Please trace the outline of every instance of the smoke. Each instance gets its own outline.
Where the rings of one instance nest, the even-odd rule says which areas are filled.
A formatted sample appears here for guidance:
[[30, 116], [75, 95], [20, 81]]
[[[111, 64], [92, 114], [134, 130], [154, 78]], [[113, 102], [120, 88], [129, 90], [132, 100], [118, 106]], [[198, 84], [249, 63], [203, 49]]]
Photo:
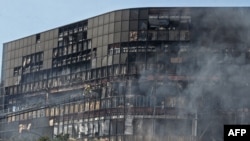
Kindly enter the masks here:
[[[166, 65], [175, 66], [175, 76], [185, 76], [186, 80], [173, 81], [169, 80], [162, 80], [158, 77], [163, 75], [156, 66], [153, 71], [144, 71], [140, 73], [139, 86], [141, 92], [148, 96], [162, 98], [175, 97], [175, 104], [172, 106], [185, 109], [178, 112], [180, 116], [184, 115], [186, 112], [198, 116], [197, 125], [198, 138], [205, 140], [222, 140], [223, 134], [223, 124], [241, 124], [242, 122], [249, 123], [246, 119], [242, 120], [242, 117], [233, 117], [230, 115], [238, 115], [239, 111], [248, 112], [250, 105], [249, 103], [250, 99], [248, 95], [249, 91], [250, 77], [249, 52], [250, 34], [248, 30], [250, 29], [250, 21], [246, 16], [249, 12], [249, 8], [194, 8], [192, 14], [192, 33], [191, 42], [186, 49], [182, 48], [183, 44], [181, 43], [172, 51], [169, 45], [169, 50], [173, 52], [175, 58], [182, 58], [181, 64], [174, 62], [177, 64], [171, 64], [168, 58], [160, 59], [155, 63], [164, 62]], [[149, 135], [159, 134], [163, 136], [166, 129], [174, 136], [182, 136], [183, 130], [188, 133], [194, 125], [188, 125], [177, 128], [168, 128], [173, 119], [164, 121], [153, 120], [160, 123], [158, 124], [147, 122], [143, 122], [144, 126], [156, 126], [157, 130], [145, 133]], [[176, 121], [176, 126], [181, 125], [180, 121], [189, 121], [185, 119]], [[171, 100], [165, 101], [164, 106], [170, 106]], [[170, 69], [166, 68], [166, 75], [172, 75]], [[150, 75], [155, 78], [146, 82], [145, 78], [149, 78]], [[142, 131], [138, 131], [139, 133], [144, 131], [145, 128], [150, 130], [150, 127], [141, 127]], [[181, 102], [177, 97], [186, 99]], [[189, 136], [194, 136], [194, 132], [189, 134]], [[161, 56], [161, 51], [156, 55]], [[193, 120], [186, 123], [194, 122]]]
[[[192, 12], [191, 41], [187, 43], [180, 42], [175, 44], [168, 43], [160, 44], [153, 44], [157, 46], [152, 52], [158, 52], [154, 55], [149, 53], [147, 54], [147, 65], [138, 63], [136, 70], [141, 73], [136, 79], [130, 80], [125, 84], [117, 82], [117, 84], [113, 83], [113, 95], [124, 94], [129, 94], [118, 104], [132, 109], [128, 110], [125, 122], [125, 134], [130, 135], [135, 133], [139, 140], [187, 140], [196, 137], [204, 141], [217, 140], [222, 140], [223, 124], [235, 124], [250, 123], [246, 116], [250, 108], [250, 99], [248, 95], [250, 82], [250, 66], [249, 62], [250, 52], [249, 46], [250, 40], [250, 34], [248, 30], [250, 29], [250, 21], [246, 16], [249, 12], [249, 8], [195, 8], [191, 10]], [[80, 90], [74, 92], [64, 93], [64, 97], [49, 97], [48, 104], [61, 102], [65, 99], [70, 99], [70, 96], [77, 98], [82, 94]], [[134, 118], [130, 115], [133, 107], [143, 107], [144, 112], [152, 117]], [[145, 61], [145, 54], [132, 53], [133, 57], [130, 56], [130, 60], [137, 62], [141, 62]], [[104, 126], [103, 132], [108, 132], [110, 122], [108, 119]], [[40, 125], [50, 122], [48, 121], [35, 121]], [[38, 101], [45, 103], [46, 97], [44, 96]], [[33, 99], [30, 104], [39, 103]], [[110, 97], [111, 90], [107, 92]], [[139, 95], [133, 97], [134, 93]], [[52, 132], [52, 128], [48, 131]], [[125, 91], [124, 87], [128, 88]]]
[[[193, 83], [194, 85], [198, 84], [198, 87], [194, 87], [190, 86], [186, 89], [194, 98], [198, 96], [199, 97], [204, 95], [204, 93], [208, 92], [208, 94], [216, 97], [215, 99], [219, 100], [222, 107], [224, 107], [237, 106], [235, 101], [229, 102], [232, 97], [238, 97], [237, 94], [244, 101], [244, 96], [247, 97], [247, 93], [245, 93], [247, 88], [248, 82], [247, 76], [249, 76], [249, 67], [246, 56], [248, 51], [247, 49], [249, 42], [248, 38], [250, 34], [246, 31], [250, 28], [249, 25], [249, 20], [245, 19], [245, 15], [248, 11], [247, 9], [235, 8], [218, 8], [220, 9], [211, 10], [203, 12], [197, 13], [199, 25], [197, 24], [199, 27], [196, 28], [198, 32], [194, 34], [194, 38], [197, 38], [197, 43], [196, 41], [194, 50], [191, 54], [192, 56], [196, 56], [196, 63], [198, 69], [191, 70], [194, 77], [196, 79]], [[202, 29], [210, 28], [210, 31], [203, 31]], [[202, 32], [200, 37], [199, 35], [200, 31]], [[208, 107], [214, 105], [208, 104]], [[182, 69], [181, 67], [178, 69]]]

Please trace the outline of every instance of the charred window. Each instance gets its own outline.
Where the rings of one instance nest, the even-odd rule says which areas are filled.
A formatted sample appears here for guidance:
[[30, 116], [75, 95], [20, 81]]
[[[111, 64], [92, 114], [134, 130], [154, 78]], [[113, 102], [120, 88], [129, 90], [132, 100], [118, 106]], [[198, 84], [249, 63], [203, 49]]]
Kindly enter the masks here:
[[40, 43], [40, 34], [37, 34], [36, 37], [36, 43]]
[[23, 64], [21, 68], [22, 69], [24, 73], [31, 72], [29, 71], [33, 72], [38, 71], [41, 69], [43, 62], [43, 52], [39, 52], [39, 53], [32, 54], [27, 56], [24, 56], [22, 60], [23, 60], [23, 61], [22, 65]]
[[129, 38], [130, 41], [137, 41], [138, 37], [138, 32], [136, 31], [130, 31]]

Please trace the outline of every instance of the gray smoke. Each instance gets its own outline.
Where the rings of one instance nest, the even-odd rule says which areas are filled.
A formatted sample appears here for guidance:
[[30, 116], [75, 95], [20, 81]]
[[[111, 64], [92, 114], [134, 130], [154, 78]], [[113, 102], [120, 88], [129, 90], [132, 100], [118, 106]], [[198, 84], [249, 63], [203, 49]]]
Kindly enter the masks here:
[[[192, 19], [192, 27], [191, 31], [192, 37], [192, 43], [184, 53], [181, 45], [174, 51], [177, 51], [177, 57], [183, 58], [183, 64], [178, 65], [175, 72], [177, 76], [181, 76], [185, 75], [187, 78], [187, 83], [178, 81], [169, 85], [170, 82], [165, 81], [163, 82], [156, 81], [149, 83], [143, 83], [149, 74], [156, 76], [162, 75], [158, 70], [154, 70], [152, 74], [147, 71], [142, 72], [139, 82], [140, 91], [150, 94], [151, 90], [155, 86], [156, 91], [155, 95], [165, 97], [170, 96], [183, 97], [185, 98], [184, 107], [184, 111], [198, 116], [198, 138], [205, 140], [222, 140], [223, 136], [223, 124], [235, 124], [250, 123], [245, 116], [241, 117], [236, 115], [248, 114], [247, 113], [250, 107], [249, 89], [250, 79], [249, 51], [250, 24], [250, 20], [245, 16], [249, 14], [249, 8], [216, 8], [207, 10], [207, 8], [196, 8], [197, 11], [193, 12]], [[181, 135], [182, 130], [190, 131], [190, 126], [167, 129], [173, 131], [174, 135]], [[160, 125], [155, 124], [159, 132], [163, 132], [167, 128]], [[184, 114], [181, 110], [178, 115], [182, 115]], [[170, 124], [164, 124], [167, 126]], [[167, 64], [166, 60], [164, 63]]]

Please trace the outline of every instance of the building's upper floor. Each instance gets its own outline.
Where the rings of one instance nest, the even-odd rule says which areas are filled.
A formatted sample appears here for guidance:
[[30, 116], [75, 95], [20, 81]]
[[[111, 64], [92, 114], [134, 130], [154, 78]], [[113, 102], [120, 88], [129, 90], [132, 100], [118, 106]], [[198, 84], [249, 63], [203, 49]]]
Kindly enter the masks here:
[[[203, 62], [196, 57], [206, 58], [211, 58], [210, 54], [221, 53], [225, 56], [241, 56], [244, 51], [245, 58], [249, 58], [248, 47], [249, 43], [248, 38], [248, 29], [250, 25], [245, 15], [249, 12], [250, 8], [173, 8], [138, 8], [119, 10], [107, 13], [77, 22], [63, 26], [5, 43], [3, 48], [2, 79], [4, 83], [4, 93], [13, 99], [10, 103], [16, 102], [12, 95], [37, 91], [55, 87], [68, 85], [72, 82], [95, 80], [105, 78], [112, 76], [123, 76], [142, 73], [145, 69], [165, 75], [172, 74], [182, 75], [195, 73], [195, 69]], [[174, 77], [174, 79], [181, 79], [186, 77]]]

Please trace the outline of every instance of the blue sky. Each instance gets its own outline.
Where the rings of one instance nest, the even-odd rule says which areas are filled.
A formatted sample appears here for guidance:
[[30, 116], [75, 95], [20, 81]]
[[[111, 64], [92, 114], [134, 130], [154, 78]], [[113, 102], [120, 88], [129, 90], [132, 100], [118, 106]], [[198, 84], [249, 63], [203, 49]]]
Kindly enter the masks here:
[[0, 56], [0, 67], [2, 63], [2, 44], [11, 41], [40, 32], [77, 21], [85, 19], [107, 12], [111, 11], [125, 8], [140, 7], [209, 7], [213, 6], [218, 7], [230, 7], [234, 6], [239, 7], [245, 6], [250, 7], [250, 0], [0, 0]]

